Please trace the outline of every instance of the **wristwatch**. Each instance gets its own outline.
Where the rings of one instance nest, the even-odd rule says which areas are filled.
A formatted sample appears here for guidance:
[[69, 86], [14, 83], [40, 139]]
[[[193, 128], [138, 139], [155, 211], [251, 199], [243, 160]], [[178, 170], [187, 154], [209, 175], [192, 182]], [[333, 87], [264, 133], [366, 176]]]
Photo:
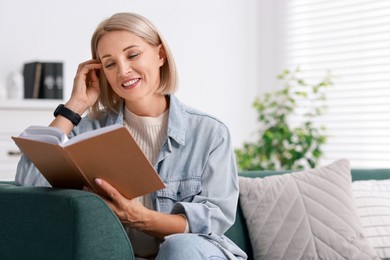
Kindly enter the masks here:
[[65, 106], [64, 104], [60, 104], [55, 110], [54, 112], [54, 116], [56, 117], [59, 115], [60, 115], [68, 119], [76, 126], [78, 125], [81, 119], [81, 116], [77, 113], [73, 111], [66, 107]]

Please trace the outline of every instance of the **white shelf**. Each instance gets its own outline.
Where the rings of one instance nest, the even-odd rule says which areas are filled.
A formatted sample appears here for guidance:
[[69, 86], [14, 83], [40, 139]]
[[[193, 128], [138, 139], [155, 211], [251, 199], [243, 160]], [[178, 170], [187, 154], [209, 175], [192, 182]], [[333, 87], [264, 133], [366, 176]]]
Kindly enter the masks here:
[[3, 110], [27, 110], [25, 109], [32, 110], [45, 110], [52, 109], [54, 110], [60, 103], [64, 103], [64, 100], [60, 99], [25, 99], [21, 100], [13, 99], [2, 99], [4, 100], [0, 100], [0, 109]]

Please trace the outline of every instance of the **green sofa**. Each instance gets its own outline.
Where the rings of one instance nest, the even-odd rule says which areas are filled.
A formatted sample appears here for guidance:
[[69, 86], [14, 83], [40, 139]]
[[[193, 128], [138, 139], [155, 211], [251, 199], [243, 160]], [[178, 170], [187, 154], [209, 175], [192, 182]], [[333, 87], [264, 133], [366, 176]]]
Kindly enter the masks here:
[[[1, 182], [0, 187], [0, 259], [78, 259], [83, 260], [94, 259], [133, 259], [131, 245], [119, 220], [98, 196], [84, 191], [46, 188], [42, 187], [22, 187], [16, 186], [11, 182]], [[248, 229], [240, 207], [238, 207], [236, 221], [226, 234], [230, 238], [240, 246], [252, 260], [252, 249], [248, 234]], [[353, 180], [378, 179], [390, 179], [390, 169], [386, 170], [352, 170]], [[239, 176], [248, 177], [263, 177], [278, 174], [283, 174], [287, 172], [262, 171], [264, 172], [242, 172]]]
[[0, 183], [0, 259], [10, 260], [15, 259], [57, 259], [76, 259], [80, 260], [105, 259], [134, 259], [131, 245], [122, 225], [118, 219], [104, 201], [94, 194], [85, 191], [39, 187], [24, 187], [16, 186], [11, 183]]

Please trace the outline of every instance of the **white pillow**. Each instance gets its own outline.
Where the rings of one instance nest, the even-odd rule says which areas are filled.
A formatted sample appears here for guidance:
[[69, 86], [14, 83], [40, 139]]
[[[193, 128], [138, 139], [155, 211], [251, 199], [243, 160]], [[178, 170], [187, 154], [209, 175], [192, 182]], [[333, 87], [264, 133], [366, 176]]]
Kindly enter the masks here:
[[261, 178], [250, 178], [240, 177], [239, 181], [240, 187], [240, 202], [247, 225], [255, 259], [377, 259], [376, 253], [365, 238], [357, 215], [351, 188], [351, 174], [348, 160], [340, 160], [328, 166], [296, 173], [272, 176]]
[[390, 180], [368, 180], [366, 181], [355, 181], [352, 185], [352, 189], [356, 204], [357, 210], [365, 235], [372, 246], [381, 258], [390, 258]]

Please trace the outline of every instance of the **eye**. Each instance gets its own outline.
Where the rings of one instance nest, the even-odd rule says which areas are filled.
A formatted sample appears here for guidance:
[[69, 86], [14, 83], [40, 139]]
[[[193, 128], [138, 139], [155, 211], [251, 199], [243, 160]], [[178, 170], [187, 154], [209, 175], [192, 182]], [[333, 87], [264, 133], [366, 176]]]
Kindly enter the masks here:
[[106, 70], [107, 69], [113, 68], [112, 67], [116, 64], [112, 62], [105, 65]]
[[128, 55], [128, 59], [134, 59], [138, 57], [139, 55], [139, 53], [133, 52]]

